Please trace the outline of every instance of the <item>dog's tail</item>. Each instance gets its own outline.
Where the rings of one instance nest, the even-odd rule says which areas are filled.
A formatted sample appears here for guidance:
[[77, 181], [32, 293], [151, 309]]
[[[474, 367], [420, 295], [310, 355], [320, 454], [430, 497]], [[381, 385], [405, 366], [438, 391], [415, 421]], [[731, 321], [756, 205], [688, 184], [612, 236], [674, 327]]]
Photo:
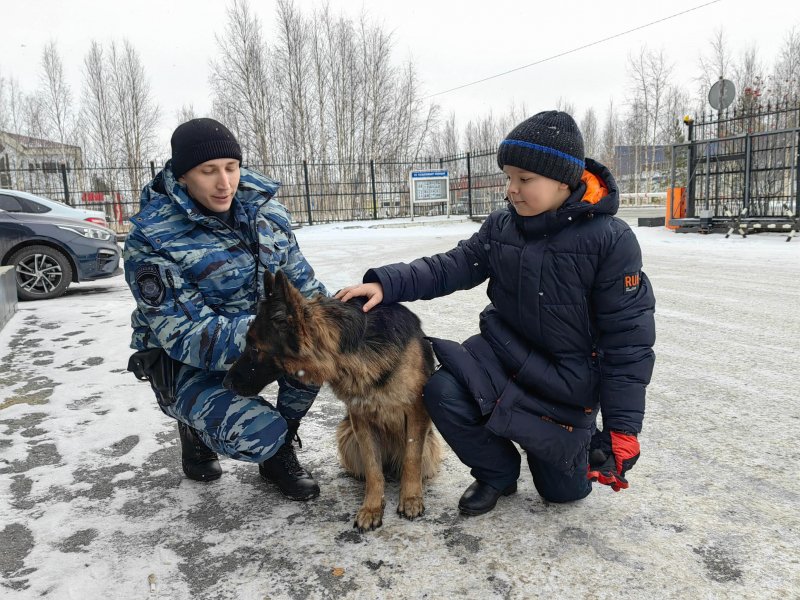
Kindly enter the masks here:
[[432, 427], [428, 432], [424, 450], [423, 449], [422, 470], [423, 481], [430, 478], [437, 474], [442, 458], [442, 444], [441, 439], [435, 430]]
[[[365, 469], [356, 437], [349, 418], [345, 417], [339, 424], [337, 428], [337, 444], [340, 463], [345, 470], [353, 476], [362, 481], [365, 477]], [[431, 428], [428, 432], [423, 450], [421, 469], [423, 480], [431, 478], [437, 473], [442, 457], [442, 443], [438, 434]], [[383, 456], [383, 467], [386, 474], [395, 479], [400, 479], [404, 454], [404, 446], [402, 438], [397, 440], [385, 440], [386, 444], [382, 446]]]

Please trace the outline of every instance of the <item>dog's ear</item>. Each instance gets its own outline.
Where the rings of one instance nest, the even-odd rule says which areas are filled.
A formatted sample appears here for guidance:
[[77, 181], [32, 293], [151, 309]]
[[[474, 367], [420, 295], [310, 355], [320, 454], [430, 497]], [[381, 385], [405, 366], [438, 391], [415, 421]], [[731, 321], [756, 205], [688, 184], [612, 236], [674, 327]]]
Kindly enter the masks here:
[[278, 271], [275, 277], [273, 289], [273, 298], [285, 306], [286, 312], [286, 316], [292, 325], [297, 325], [304, 314], [304, 299], [289, 281], [285, 274], [281, 271]]
[[278, 271], [273, 279], [270, 274], [269, 279], [270, 287], [266, 288], [267, 280], [267, 274], [265, 274], [265, 289], [269, 289], [266, 300], [261, 303], [259, 309], [259, 318], [263, 318], [274, 327], [282, 342], [293, 352], [297, 353], [300, 349], [300, 336], [303, 328], [305, 309], [305, 303], [303, 298], [300, 294], [291, 284], [288, 279], [282, 271]]
[[274, 277], [269, 270], [265, 269], [263, 276], [264, 294], [264, 299], [258, 303], [258, 314], [263, 316], [264, 319], [270, 319], [269, 315], [273, 312], [271, 307], [275, 304], [274, 299]]
[[273, 292], [275, 280], [271, 272], [267, 269], [265, 269], [263, 279], [265, 297], [269, 298]]

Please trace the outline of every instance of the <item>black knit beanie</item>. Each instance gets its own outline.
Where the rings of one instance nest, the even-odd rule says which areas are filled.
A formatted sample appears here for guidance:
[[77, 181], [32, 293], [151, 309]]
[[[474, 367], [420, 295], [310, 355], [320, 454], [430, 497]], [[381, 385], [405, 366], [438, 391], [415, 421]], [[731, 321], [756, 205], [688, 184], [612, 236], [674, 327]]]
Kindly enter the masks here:
[[173, 174], [176, 180], [194, 167], [206, 161], [222, 158], [230, 158], [242, 161], [241, 147], [232, 133], [223, 125], [214, 119], [206, 118], [197, 118], [183, 123], [176, 128], [171, 139], [172, 157], [171, 162]]
[[584, 147], [582, 135], [573, 118], [568, 113], [557, 111], [545, 111], [537, 114], [524, 121], [513, 129], [500, 144], [497, 157], [499, 168], [509, 165], [547, 177], [568, 184], [571, 189], [575, 189], [579, 184], [584, 170]]

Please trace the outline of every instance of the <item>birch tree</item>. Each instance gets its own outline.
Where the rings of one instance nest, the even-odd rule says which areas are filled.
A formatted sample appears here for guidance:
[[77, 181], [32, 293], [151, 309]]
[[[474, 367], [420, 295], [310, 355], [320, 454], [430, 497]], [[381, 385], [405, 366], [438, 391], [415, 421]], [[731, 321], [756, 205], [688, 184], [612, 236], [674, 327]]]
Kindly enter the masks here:
[[107, 57], [101, 44], [97, 41], [93, 40], [83, 62], [83, 82], [81, 100], [80, 122], [86, 144], [85, 150], [88, 157], [103, 166], [110, 167], [116, 164], [120, 158], [118, 151], [117, 137], [120, 130], [119, 116], [114, 101], [111, 73], [109, 67]]
[[590, 107], [586, 111], [583, 118], [580, 123], [580, 128], [584, 142], [584, 148], [585, 156], [595, 159], [599, 159], [600, 149], [601, 151], [600, 135], [597, 117], [594, 109]]
[[252, 12], [246, 0], [233, 0], [226, 12], [227, 19], [224, 33], [215, 37], [220, 57], [211, 63], [211, 75], [210, 80], [214, 94], [213, 111], [237, 136], [250, 162], [265, 164], [272, 161], [275, 126], [273, 119], [273, 86], [270, 80], [268, 48], [263, 36], [260, 20]]
[[44, 118], [44, 129], [48, 137], [57, 139], [61, 144], [69, 144], [73, 129], [72, 98], [70, 89], [66, 82], [62, 60], [58, 52], [55, 42], [51, 41], [46, 44], [42, 54], [40, 78], [40, 88], [41, 106]]
[[124, 40], [121, 46], [112, 41], [109, 52], [110, 88], [113, 105], [118, 118], [119, 138], [123, 164], [130, 186], [132, 196], [137, 197], [147, 176], [144, 166], [155, 150], [155, 131], [159, 118], [159, 109], [153, 100], [148, 79], [138, 53], [129, 40]]

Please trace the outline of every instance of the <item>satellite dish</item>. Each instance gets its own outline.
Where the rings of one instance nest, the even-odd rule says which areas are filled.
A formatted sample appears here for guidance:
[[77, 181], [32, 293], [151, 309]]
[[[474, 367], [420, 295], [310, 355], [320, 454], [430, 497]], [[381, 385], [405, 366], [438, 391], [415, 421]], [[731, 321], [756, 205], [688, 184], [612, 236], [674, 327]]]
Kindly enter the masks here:
[[715, 110], [720, 111], [727, 109], [732, 103], [735, 97], [736, 92], [734, 82], [721, 77], [711, 88], [708, 95], [708, 100], [710, 104]]

